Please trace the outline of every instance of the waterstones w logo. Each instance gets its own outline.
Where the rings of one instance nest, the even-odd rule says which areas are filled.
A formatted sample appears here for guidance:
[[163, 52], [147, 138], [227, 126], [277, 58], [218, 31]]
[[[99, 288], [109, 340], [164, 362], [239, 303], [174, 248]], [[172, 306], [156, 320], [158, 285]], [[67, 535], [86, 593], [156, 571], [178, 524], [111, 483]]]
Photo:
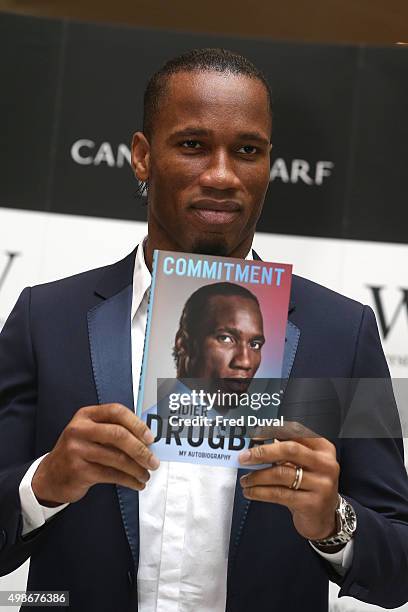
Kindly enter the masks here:
[[2, 268], [0, 266], [0, 291], [1, 291], [10, 272], [12, 266], [15, 260], [15, 259], [20, 253], [16, 252], [6, 251], [5, 253], [6, 257], [6, 261]]
[[376, 312], [379, 322], [383, 339], [386, 340], [389, 334], [394, 327], [401, 314], [405, 311], [407, 316], [407, 324], [408, 322], [408, 289], [403, 288], [399, 288], [401, 294], [401, 298], [394, 309], [394, 313], [389, 316], [388, 321], [385, 311], [382, 294], [384, 287], [368, 286], [372, 293]]

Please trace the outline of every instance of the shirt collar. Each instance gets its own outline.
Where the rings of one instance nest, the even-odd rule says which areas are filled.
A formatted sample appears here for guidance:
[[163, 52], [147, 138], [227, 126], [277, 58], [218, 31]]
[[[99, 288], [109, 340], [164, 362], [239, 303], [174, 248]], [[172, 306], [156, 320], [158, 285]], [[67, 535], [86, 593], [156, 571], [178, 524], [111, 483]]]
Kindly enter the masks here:
[[147, 235], [138, 245], [136, 253], [133, 277], [133, 293], [132, 302], [131, 319], [132, 321], [138, 309], [141, 304], [146, 292], [149, 288], [151, 284], [151, 275], [145, 261], [144, 252], [144, 245], [147, 239]]
[[[144, 250], [144, 246], [147, 239], [147, 235], [138, 245], [136, 253], [133, 277], [133, 293], [132, 300], [131, 321], [135, 316], [142, 302], [147, 290], [150, 288], [151, 282], [151, 274], [145, 262]], [[252, 247], [245, 258], [247, 260], [253, 260]]]

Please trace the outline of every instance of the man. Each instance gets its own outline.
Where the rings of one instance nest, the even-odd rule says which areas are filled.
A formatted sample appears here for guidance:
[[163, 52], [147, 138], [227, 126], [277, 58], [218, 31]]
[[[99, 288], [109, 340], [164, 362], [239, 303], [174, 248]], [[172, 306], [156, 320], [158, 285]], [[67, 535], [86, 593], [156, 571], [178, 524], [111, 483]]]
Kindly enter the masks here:
[[[246, 393], [261, 363], [261, 349], [265, 342], [262, 315], [257, 297], [245, 287], [231, 282], [219, 282], [202, 286], [191, 294], [184, 305], [176, 334], [173, 352], [177, 373], [177, 380], [166, 380], [157, 389], [158, 404], [145, 412], [143, 418], [155, 434], [155, 451], [159, 457], [168, 458], [169, 445], [178, 453], [181, 438], [192, 436], [195, 446], [202, 452], [212, 452], [216, 449], [224, 449], [225, 438], [230, 439], [229, 428], [216, 426], [214, 418], [218, 415], [235, 418], [239, 415], [229, 410], [239, 408], [239, 398]], [[198, 394], [202, 392], [214, 394], [223, 398], [210, 406], [205, 400], [185, 405], [182, 412], [171, 410], [171, 397], [190, 394], [192, 389]], [[180, 433], [179, 424], [184, 418], [189, 420], [195, 416], [205, 417], [213, 425], [186, 425]], [[148, 412], [159, 415], [160, 423], [158, 430], [154, 427], [155, 417], [147, 417]], [[232, 445], [237, 431], [234, 426], [231, 441]], [[244, 415], [245, 409], [240, 407], [239, 416]], [[188, 444], [186, 448], [191, 451], [194, 445]], [[177, 423], [170, 422], [177, 415]], [[224, 440], [220, 445], [219, 436]]]
[[261, 349], [265, 342], [262, 315], [258, 300], [254, 294], [244, 287], [230, 282], [223, 282], [202, 286], [191, 295], [184, 306], [176, 336], [173, 354], [176, 365], [178, 378], [199, 378], [218, 381], [226, 391], [235, 392], [246, 391], [251, 380], [255, 375], [261, 362]]
[[[270, 91], [262, 75], [246, 59], [222, 50], [200, 50], [172, 60], [150, 80], [145, 97], [144, 131], [134, 135], [131, 158], [137, 177], [148, 185], [148, 239], [122, 262], [57, 282], [24, 290], [0, 336], [0, 409], [1, 573], [11, 572], [31, 555], [28, 589], [69, 590], [72, 610], [204, 611], [295, 610], [327, 611], [328, 577], [341, 584], [341, 593], [383, 606], [396, 607], [408, 600], [408, 491], [401, 439], [341, 440], [335, 446], [323, 438], [289, 440], [246, 451], [241, 462], [274, 464], [238, 480], [243, 471], [182, 464], [159, 464], [149, 448], [153, 436], [131, 411], [138, 385], [153, 249], [220, 254], [241, 258], [256, 256], [250, 248], [268, 184], [271, 125]], [[284, 376], [311, 377], [384, 377], [388, 374], [372, 310], [298, 277], [294, 277], [284, 362]], [[339, 490], [358, 520], [346, 525]], [[330, 547], [331, 537], [341, 532], [341, 543]]]

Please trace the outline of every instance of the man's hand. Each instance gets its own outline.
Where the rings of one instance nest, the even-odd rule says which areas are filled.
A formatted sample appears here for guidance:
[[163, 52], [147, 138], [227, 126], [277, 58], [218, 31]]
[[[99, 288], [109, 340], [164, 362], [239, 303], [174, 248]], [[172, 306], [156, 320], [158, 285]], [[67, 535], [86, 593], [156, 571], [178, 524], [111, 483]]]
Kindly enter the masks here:
[[147, 447], [153, 442], [153, 435], [144, 422], [125, 406], [118, 404], [106, 404], [80, 408], [62, 432], [54, 448], [40, 463], [33, 477], [32, 488], [39, 503], [46, 506], [54, 506], [67, 502], [79, 501], [92, 485], [100, 483], [116, 483], [137, 490], [142, 490], [150, 477], [148, 469], [155, 470], [159, 465], [159, 461]]
[[[251, 472], [240, 479], [246, 499], [277, 503], [286, 506], [291, 511], [295, 528], [304, 537], [311, 540], [322, 539], [334, 535], [337, 531], [335, 513], [338, 502], [338, 482], [340, 470], [334, 445], [324, 437], [299, 437], [288, 440], [257, 446], [240, 454], [240, 461], [243, 466], [254, 464], [274, 464], [270, 467]], [[295, 480], [297, 466], [303, 467], [303, 475], [300, 488], [296, 490], [291, 488]]]

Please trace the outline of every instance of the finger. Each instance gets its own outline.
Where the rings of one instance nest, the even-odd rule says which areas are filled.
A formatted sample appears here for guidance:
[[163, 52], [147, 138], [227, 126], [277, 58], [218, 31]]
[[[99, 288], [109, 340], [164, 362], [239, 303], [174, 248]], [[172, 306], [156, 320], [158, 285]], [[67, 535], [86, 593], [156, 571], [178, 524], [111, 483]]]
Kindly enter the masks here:
[[99, 465], [99, 464], [88, 463], [87, 468], [87, 475], [88, 485], [91, 486], [95, 484], [118, 484], [139, 491], [144, 489], [146, 485], [135, 478], [123, 472], [119, 471], [114, 468]]
[[311, 437], [313, 438], [305, 437], [300, 438], [294, 438], [292, 439], [298, 442], [309, 448], [317, 451], [330, 452], [335, 455], [336, 453], [336, 448], [334, 444], [326, 438], [322, 437]]
[[279, 462], [287, 462], [313, 470], [318, 463], [319, 457], [316, 452], [297, 442], [291, 440], [278, 443], [266, 444], [261, 445], [242, 451], [239, 456], [239, 460], [242, 465], [273, 464]]
[[88, 439], [103, 445], [108, 445], [127, 454], [132, 459], [137, 463], [145, 468], [154, 470], [159, 467], [160, 462], [146, 445], [138, 439], [125, 428], [122, 425], [114, 424], [99, 423], [90, 430]]
[[276, 433], [276, 437], [279, 441], [288, 440], [294, 440], [312, 449], [321, 450], [326, 450], [330, 448], [335, 449], [334, 445], [328, 440], [312, 430], [306, 427], [301, 423], [294, 421], [287, 421], [284, 426]]
[[[241, 486], [244, 488], [260, 486], [283, 486], [291, 488], [296, 479], [296, 468], [288, 465], [281, 465], [254, 471], [253, 471], [241, 477], [240, 480]], [[320, 478], [310, 472], [303, 470], [300, 487], [296, 490], [301, 490], [310, 491], [317, 490], [319, 486]]]
[[151, 444], [154, 440], [154, 436], [143, 420], [136, 416], [132, 410], [120, 404], [115, 403], [113, 404], [103, 404], [103, 405], [87, 407], [86, 410], [87, 415], [94, 421], [97, 422], [109, 423], [122, 425], [124, 427], [137, 438], [146, 444]]
[[150, 476], [148, 471], [133, 460], [125, 453], [114, 448], [95, 443], [88, 443], [85, 447], [82, 456], [86, 461], [100, 465], [114, 468], [119, 471], [125, 473], [141, 482], [145, 483], [149, 480]]
[[302, 423], [294, 421], [285, 421], [284, 426], [260, 426], [252, 428], [249, 432], [249, 436], [253, 439], [266, 440], [272, 439], [285, 440], [307, 438], [305, 437], [319, 439], [320, 435], [316, 433], [312, 430], [304, 426]]
[[291, 509], [296, 510], [302, 507], [307, 501], [309, 499], [310, 493], [303, 491], [296, 491], [286, 487], [276, 486], [256, 486], [243, 489], [243, 494], [245, 498], [250, 500], [274, 503], [285, 506]]

